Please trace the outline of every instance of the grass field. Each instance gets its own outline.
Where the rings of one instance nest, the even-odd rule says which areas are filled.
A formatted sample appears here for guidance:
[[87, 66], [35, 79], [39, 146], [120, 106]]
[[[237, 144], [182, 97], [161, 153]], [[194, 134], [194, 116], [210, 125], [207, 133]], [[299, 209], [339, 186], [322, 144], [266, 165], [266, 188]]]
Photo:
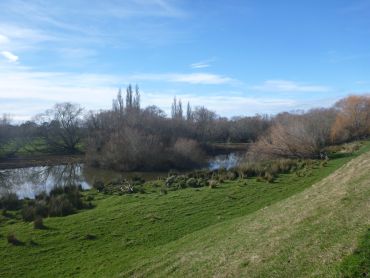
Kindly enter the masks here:
[[[207, 188], [178, 190], [164, 195], [153, 193], [118, 196], [108, 196], [92, 191], [85, 193], [94, 197], [95, 208], [62, 218], [48, 218], [44, 222], [48, 229], [35, 230], [32, 223], [25, 223], [15, 218], [0, 217], [0, 277], [124, 277], [128, 276], [191, 277], [337, 277], [344, 268], [342, 261], [351, 256], [370, 224], [370, 175], [369, 171], [370, 147], [368, 143], [357, 153], [351, 156], [343, 156], [329, 161], [328, 166], [315, 168], [309, 176], [299, 178], [294, 174], [281, 175], [275, 183], [258, 182], [254, 179], [226, 182], [216, 189]], [[12, 232], [24, 245], [14, 246], [7, 243], [6, 236]]]

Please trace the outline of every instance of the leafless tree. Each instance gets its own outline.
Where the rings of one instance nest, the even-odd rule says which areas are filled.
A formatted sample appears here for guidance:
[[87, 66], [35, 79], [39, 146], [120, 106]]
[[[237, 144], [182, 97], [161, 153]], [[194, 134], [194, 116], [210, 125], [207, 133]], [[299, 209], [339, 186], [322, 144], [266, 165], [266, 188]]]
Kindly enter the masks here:
[[53, 109], [48, 110], [43, 114], [38, 116], [38, 120], [42, 122], [42, 137], [53, 150], [68, 153], [75, 153], [79, 152], [78, 146], [81, 142], [83, 135], [82, 125], [83, 113], [83, 109], [78, 105], [67, 102], [65, 103], [59, 103], [55, 105]]

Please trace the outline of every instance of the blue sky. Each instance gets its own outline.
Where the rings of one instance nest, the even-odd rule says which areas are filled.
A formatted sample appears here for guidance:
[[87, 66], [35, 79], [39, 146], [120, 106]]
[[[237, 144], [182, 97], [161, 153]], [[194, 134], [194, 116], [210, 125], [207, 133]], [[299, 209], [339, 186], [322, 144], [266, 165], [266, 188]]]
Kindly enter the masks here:
[[370, 91], [370, 0], [283, 1], [209, 0], [66, 0], [62, 1], [42, 0], [2, 0], [0, 4], [0, 113], [9, 113], [17, 120], [23, 120], [50, 107], [56, 102], [69, 101], [79, 103], [87, 109], [109, 108], [118, 88], [137, 83], [141, 89], [143, 105], [157, 105], [167, 112], [174, 96], [194, 105], [204, 105], [224, 116], [243, 115], [252, 115], [256, 113], [273, 113], [330, 105], [340, 98], [352, 93], [362, 94]]

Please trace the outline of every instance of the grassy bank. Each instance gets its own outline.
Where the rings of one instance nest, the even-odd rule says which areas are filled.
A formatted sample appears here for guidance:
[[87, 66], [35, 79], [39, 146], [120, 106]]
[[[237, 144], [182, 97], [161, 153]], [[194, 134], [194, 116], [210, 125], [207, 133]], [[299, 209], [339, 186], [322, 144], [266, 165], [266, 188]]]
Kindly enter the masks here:
[[[110, 196], [92, 191], [84, 193], [94, 198], [95, 208], [65, 217], [44, 219], [45, 229], [35, 230], [32, 223], [24, 223], [16, 217], [0, 217], [0, 277], [7, 277], [66, 277], [70, 276], [97, 277], [128, 276], [132, 275], [183, 276], [193, 277], [219, 275], [224, 276], [252, 275], [263, 277], [287, 277], [286, 270], [298, 274], [303, 268], [305, 274], [313, 272], [319, 258], [333, 265], [329, 272], [321, 272], [326, 275], [335, 274], [335, 266], [342, 256], [354, 250], [357, 236], [365, 230], [363, 224], [358, 217], [363, 216], [364, 198], [369, 197], [369, 186], [357, 186], [367, 179], [365, 174], [367, 154], [353, 165], [344, 168], [341, 174], [337, 174], [314, 186], [310, 187], [331, 174], [352, 159], [370, 149], [368, 142], [357, 153], [350, 155], [339, 155], [324, 166], [313, 169], [308, 176], [300, 177], [293, 173], [281, 175], [275, 182], [269, 183], [252, 179], [227, 181], [217, 188], [190, 188], [162, 194], [158, 192], [118, 196]], [[335, 243], [339, 249], [333, 256], [319, 257]], [[7, 234], [14, 234], [22, 244], [15, 246], [7, 243]], [[339, 213], [344, 213], [349, 225], [345, 225]], [[350, 194], [349, 189], [357, 189]], [[341, 185], [345, 191], [338, 190]]]
[[343, 277], [347, 278], [354, 277], [370, 277], [370, 227], [367, 231], [360, 239], [358, 245], [351, 255], [345, 258], [341, 264], [339, 270]]

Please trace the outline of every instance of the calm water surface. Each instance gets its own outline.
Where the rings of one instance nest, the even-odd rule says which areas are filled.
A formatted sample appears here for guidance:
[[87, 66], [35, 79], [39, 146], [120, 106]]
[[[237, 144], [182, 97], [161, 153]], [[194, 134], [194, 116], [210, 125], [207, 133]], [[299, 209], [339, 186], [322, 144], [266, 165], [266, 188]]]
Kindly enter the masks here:
[[[38, 194], [42, 192], [48, 192], [56, 186], [80, 185], [84, 189], [90, 189], [95, 181], [100, 180], [106, 182], [116, 179], [120, 179], [124, 178], [129, 179], [135, 176], [139, 176], [147, 180], [152, 180], [167, 176], [168, 172], [134, 172], [124, 173], [107, 170], [98, 169], [89, 167], [83, 164], [71, 164], [67, 165], [47, 166], [0, 170], [0, 196], [10, 192], [16, 193], [19, 198], [33, 198]], [[221, 155], [210, 159], [208, 168], [212, 170], [220, 168], [224, 168], [228, 169], [236, 166], [240, 161], [241, 157], [236, 154], [231, 154], [227, 155]]]

